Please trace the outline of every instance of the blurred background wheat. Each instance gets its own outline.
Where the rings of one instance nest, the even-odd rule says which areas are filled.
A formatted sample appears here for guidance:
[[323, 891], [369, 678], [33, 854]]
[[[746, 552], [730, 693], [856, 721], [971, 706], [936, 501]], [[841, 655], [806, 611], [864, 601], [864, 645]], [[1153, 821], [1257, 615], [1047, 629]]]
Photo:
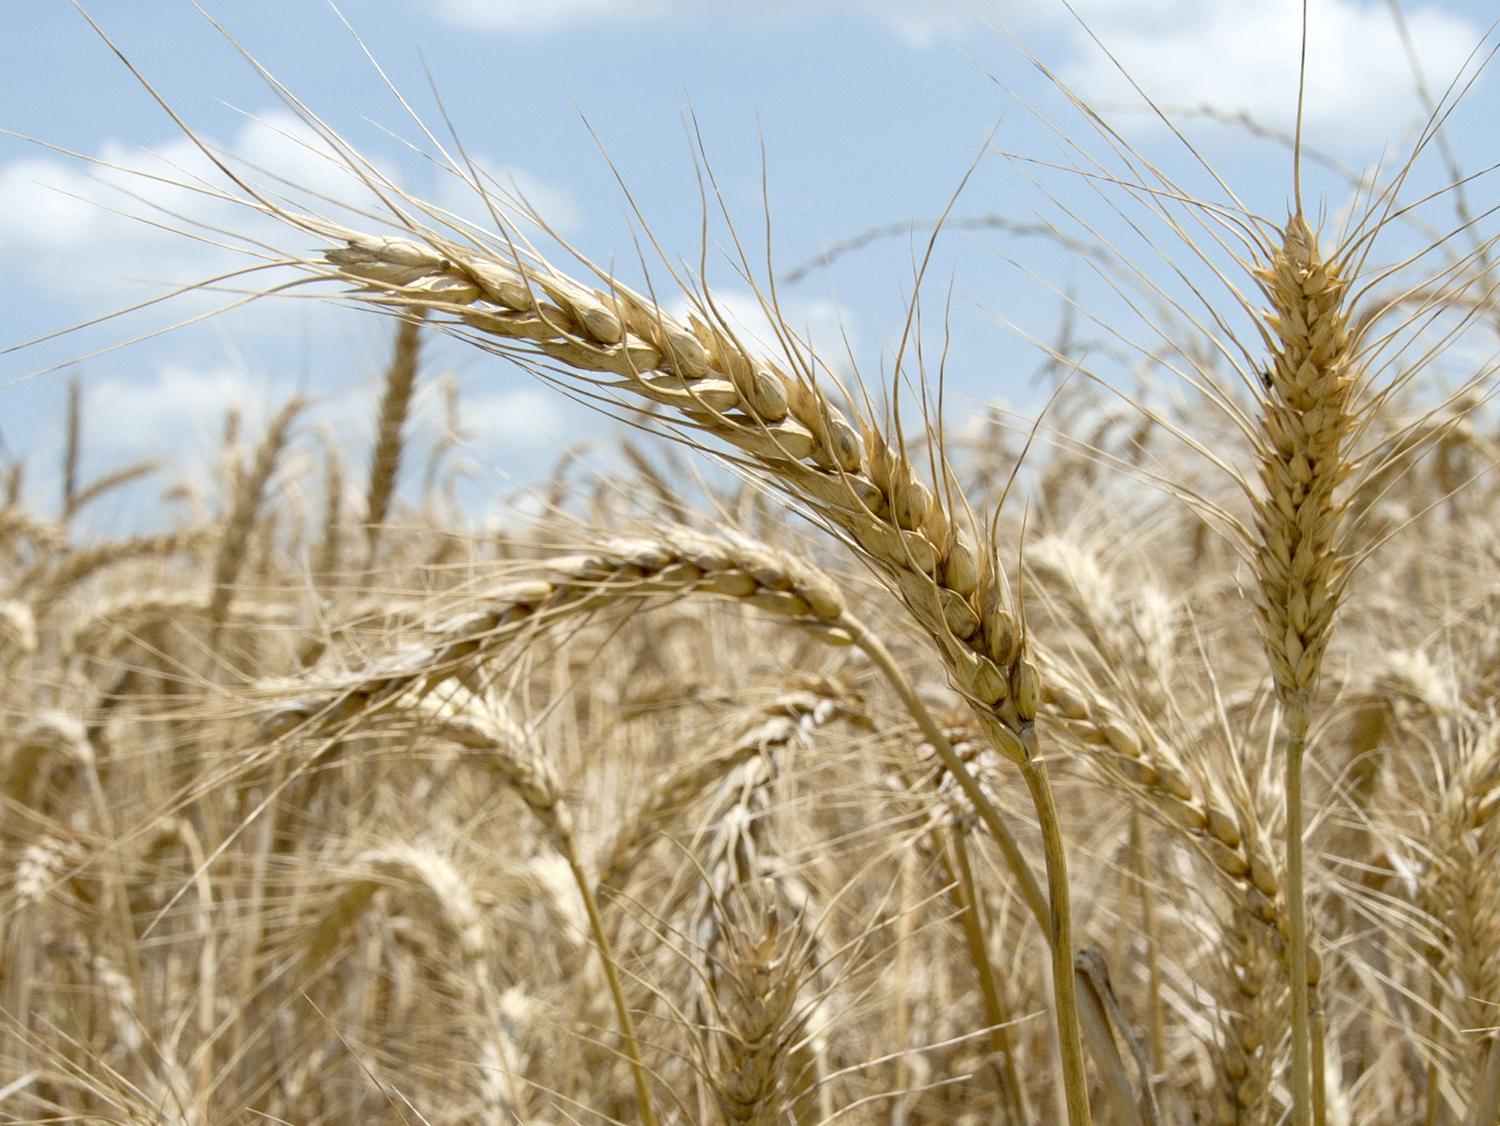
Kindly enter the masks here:
[[[435, 128], [419, 140], [482, 205], [476, 218], [403, 189], [274, 80], [302, 140], [343, 174], [339, 200], [214, 149], [161, 98], [214, 178], [179, 183], [223, 207], [247, 271], [207, 289], [318, 296], [358, 307], [389, 358], [360, 432], [316, 424], [316, 396], [293, 396], [259, 418], [228, 410], [211, 466], [184, 476], [158, 459], [83, 469], [101, 428], [86, 378], [68, 386], [58, 461], [8, 467], [0, 519], [0, 1117], [12, 1122], [565, 1123], [1500, 1123], [1500, 620], [1495, 611], [1498, 434], [1489, 412], [1498, 318], [1489, 181], [1452, 171], [1443, 190], [1414, 189], [1484, 61], [1483, 44], [1402, 157], [1325, 201], [1304, 188], [1303, 115], [1285, 140], [1287, 212], [1258, 216], [1225, 180], [1190, 189], [1081, 107], [1061, 168], [1021, 159], [1045, 216], [1026, 233], [1079, 253], [1136, 319], [1079, 332], [1077, 308], [1040, 345], [1046, 402], [1031, 420], [993, 409], [967, 421], [945, 403], [947, 294], [927, 274], [945, 225], [990, 230], [1020, 221], [948, 212], [914, 238], [906, 308], [877, 371], [809, 336], [782, 311], [780, 290], [893, 230], [856, 232], [802, 269], [781, 264], [721, 193], [702, 147], [703, 256], [685, 263], [643, 234], [635, 272], [593, 261]], [[532, 377], [633, 427], [562, 457], [497, 519], [475, 513], [463, 394], [434, 359], [480, 350], [496, 378]], [[150, 480], [165, 500], [126, 533], [101, 535], [90, 516]], [[709, 255], [725, 259], [755, 300], [733, 308], [707, 280]], [[1075, 208], [1078, 183], [1149, 255]]]

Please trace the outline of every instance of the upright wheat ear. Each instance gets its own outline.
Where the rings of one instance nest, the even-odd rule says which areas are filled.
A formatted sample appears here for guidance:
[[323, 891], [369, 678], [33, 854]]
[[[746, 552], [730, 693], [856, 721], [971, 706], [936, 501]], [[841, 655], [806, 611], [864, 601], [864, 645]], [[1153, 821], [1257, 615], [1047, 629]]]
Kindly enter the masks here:
[[1265, 317], [1276, 339], [1263, 402], [1265, 439], [1259, 472], [1266, 492], [1257, 502], [1258, 570], [1265, 643], [1288, 732], [1295, 738], [1306, 735], [1312, 694], [1316, 687], [1333, 617], [1343, 592], [1347, 561], [1340, 548], [1341, 521], [1346, 505], [1334, 495], [1352, 469], [1345, 452], [1354, 425], [1350, 409], [1353, 386], [1349, 319], [1344, 304], [1348, 286], [1337, 264], [1325, 261], [1303, 216], [1289, 219], [1282, 246], [1268, 267], [1256, 273], [1274, 309]]
[[1342, 549], [1343, 501], [1335, 495], [1352, 468], [1346, 453], [1354, 422], [1350, 407], [1354, 385], [1349, 317], [1345, 307], [1348, 285], [1337, 263], [1323, 259], [1316, 238], [1300, 211], [1288, 220], [1282, 245], [1256, 276], [1273, 308], [1265, 317], [1271, 333], [1271, 359], [1262, 400], [1264, 438], [1260, 445], [1260, 473], [1264, 493], [1255, 499], [1255, 555], [1264, 641], [1287, 736], [1286, 769], [1289, 964], [1293, 1001], [1292, 1021], [1294, 1121], [1301, 1126], [1313, 1121], [1313, 1052], [1307, 972], [1307, 928], [1304, 897], [1301, 773], [1314, 696], [1335, 613], [1344, 591], [1348, 560]]

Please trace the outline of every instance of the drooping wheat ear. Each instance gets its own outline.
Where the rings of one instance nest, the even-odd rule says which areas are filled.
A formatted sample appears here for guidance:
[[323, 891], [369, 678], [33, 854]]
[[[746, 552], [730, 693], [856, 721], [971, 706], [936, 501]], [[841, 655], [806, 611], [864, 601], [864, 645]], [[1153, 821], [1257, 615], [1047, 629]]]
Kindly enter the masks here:
[[437, 715], [444, 738], [482, 756], [482, 761], [519, 794], [542, 825], [554, 847], [565, 860], [581, 898], [616, 1011], [624, 1054], [629, 1064], [635, 1086], [638, 1112], [646, 1126], [655, 1125], [649, 1082], [616, 961], [594, 891], [594, 878], [587, 872], [575, 842], [572, 816], [561, 800], [560, 789], [548, 757], [543, 754], [535, 737], [502, 714], [498, 722], [475, 722], [475, 709], [425, 695], [420, 706], [425, 712]]
[[795, 909], [786, 897], [773, 818], [774, 794], [790, 739], [770, 741], [720, 777], [695, 849], [704, 875], [687, 926], [705, 989], [695, 995], [703, 1027], [713, 1029], [702, 1049], [709, 1062], [708, 1079], [727, 1124], [768, 1124], [780, 1121], [787, 1059], [797, 1022], [791, 1019], [800, 988], [799, 966], [778, 949], [780, 911]]
[[1074, 684], [1060, 663], [1044, 655], [1045, 684], [1044, 695], [1049, 715], [1087, 754], [1106, 779], [1132, 793], [1163, 823], [1181, 834], [1235, 888], [1248, 893], [1247, 909], [1264, 923], [1285, 930], [1286, 922], [1277, 905], [1283, 891], [1281, 877], [1258, 825], [1250, 823], [1247, 811], [1219, 793], [1208, 775], [1188, 771], [1179, 754], [1144, 721], [1131, 719], [1095, 694]]
[[[408, 911], [414, 919], [436, 919], [458, 950], [459, 973], [485, 1034], [477, 1046], [481, 1062], [490, 1062], [501, 1070], [501, 1099], [486, 1123], [524, 1122], [525, 1117], [517, 1095], [515, 1061], [504, 1054], [504, 1046], [486, 1031], [499, 1017], [499, 1000], [489, 974], [490, 935], [470, 881], [442, 851], [426, 844], [388, 844], [356, 855], [335, 895], [309, 931], [303, 955], [310, 970], [316, 970], [344, 945], [344, 936], [359, 921], [381, 889], [387, 888], [410, 904]], [[487, 1078], [476, 1085], [484, 1105], [491, 1105], [497, 1085]], [[447, 945], [437, 945], [435, 951], [447, 950]]]
[[[486, 959], [490, 951], [490, 932], [469, 880], [442, 851], [428, 845], [394, 844], [368, 850], [355, 858], [321, 914], [307, 932], [303, 953], [308, 970], [316, 970], [345, 944], [344, 936], [359, 920], [382, 889], [389, 888], [410, 900], [412, 918], [436, 920], [457, 948], [459, 972], [484, 1029], [498, 1021], [501, 1007], [491, 980]], [[524, 1120], [524, 1109], [518, 1099], [514, 1062], [503, 1054], [505, 1043], [487, 1034], [477, 1047], [481, 1061], [499, 1065], [503, 1080], [500, 1103], [495, 1103], [496, 1084], [486, 1077], [478, 1086], [482, 1104], [495, 1111], [486, 1121], [495, 1124]], [[433, 950], [448, 950], [447, 943], [439, 943]]]
[[694, 802], [702, 793], [745, 762], [806, 740], [815, 730], [840, 718], [868, 725], [862, 701], [843, 684], [831, 683], [786, 693], [761, 710], [763, 718], [723, 750], [678, 767], [658, 781], [644, 801], [637, 803], [637, 812], [600, 848], [597, 868], [601, 887], [621, 887], [647, 848], [669, 820]]
[[[1288, 987], [1286, 975], [1266, 977], [1278, 959], [1288, 961], [1292, 930], [1286, 874], [1269, 847], [1272, 826], [1263, 814], [1270, 797], [1257, 798], [1199, 761], [1190, 765], [1145, 719], [1114, 708], [1096, 692], [1078, 687], [1059, 664], [1048, 659], [1043, 664], [1048, 715], [1109, 782], [1135, 797], [1143, 809], [1212, 864], [1229, 897], [1228, 915], [1221, 923], [1229, 991], [1224, 1003], [1224, 1043], [1218, 1056], [1226, 1090], [1239, 1115], [1267, 1099], [1277, 1055], [1275, 1043], [1261, 1051], [1266, 1028], [1277, 1028]], [[1300, 966], [1309, 990], [1318, 987], [1324, 968], [1311, 938]], [[1259, 1121], [1253, 1116], [1233, 1121]]]
[[[154, 626], [168, 624], [184, 627], [189, 623], [200, 624], [208, 618], [213, 593], [208, 589], [166, 590], [145, 587], [98, 602], [90, 608], [90, 614], [75, 626], [65, 639], [65, 651], [74, 656], [107, 656], [122, 642], [140, 637]], [[297, 616], [295, 607], [277, 603], [241, 601], [233, 604], [225, 614], [225, 623], [239, 623], [272, 629], [293, 623]]]
[[528, 566], [531, 577], [469, 594], [464, 604], [479, 607], [431, 628], [427, 644], [414, 644], [345, 677], [309, 677], [304, 685], [268, 685], [267, 690], [281, 697], [302, 696], [302, 701], [280, 705], [265, 734], [272, 738], [317, 714], [320, 723], [345, 722], [417, 687], [461, 676], [516, 637], [562, 619], [630, 599], [701, 594], [744, 601], [834, 640], [848, 640], [842, 630], [844, 603], [838, 588], [825, 575], [787, 556], [737, 538], [713, 538], [679, 528], [648, 539], [612, 540], [586, 552]]
[[813, 380], [815, 359], [790, 338], [781, 363], [746, 350], [705, 294], [687, 324], [600, 271], [602, 289], [579, 284], [531, 254], [527, 262], [423, 232], [424, 241], [368, 235], [302, 217], [283, 216], [296, 225], [346, 244], [323, 253], [326, 266], [309, 268], [356, 284], [364, 301], [409, 311], [425, 310], [483, 335], [470, 337], [525, 362], [540, 355], [571, 368], [578, 378], [673, 408], [680, 423], [726, 442], [772, 480], [843, 533], [880, 570], [939, 645], [959, 689], [988, 717], [1002, 751], [1019, 764], [1034, 754], [1035, 674], [1024, 654], [1024, 638], [992, 552], [985, 562], [950, 514], [948, 499], [934, 494], [904, 451], [893, 449], [877, 421], [863, 416], [853, 425]]
[[218, 537], [219, 533], [215, 528], [189, 528], [171, 532], [124, 538], [88, 547], [75, 548], [55, 557], [36, 563], [21, 576], [14, 589], [18, 595], [27, 597], [38, 620], [42, 620], [55, 603], [73, 591], [77, 585], [104, 568], [135, 560], [193, 554]]
[[648, 1080], [617, 965], [595, 896], [593, 878], [587, 873], [576, 844], [572, 815], [563, 801], [558, 778], [534, 733], [516, 723], [505, 709], [457, 684], [448, 684], [441, 693], [432, 693], [425, 677], [403, 678], [407, 694], [390, 697], [388, 684], [381, 694], [379, 708], [360, 708], [370, 697], [350, 696], [339, 690], [323, 695], [304, 696], [280, 705], [262, 732], [275, 737], [290, 730], [309, 737], [359, 718], [362, 730], [371, 730], [378, 719], [455, 745], [466, 751], [466, 758], [494, 775], [520, 798], [540, 824], [550, 844], [565, 861], [582, 900], [619, 1020], [623, 1052], [632, 1070], [639, 1115], [648, 1126], [655, 1126]]
[[777, 864], [778, 847], [772, 819], [774, 789], [784, 766], [778, 752], [785, 748], [772, 748], [770, 753], [749, 758], [721, 778], [704, 828], [701, 861], [705, 873], [689, 929], [703, 956], [710, 960], [718, 951], [727, 914], [743, 909], [740, 899], [751, 895], [773, 907], [780, 898]]
[[[1181, 766], [1179, 756], [1154, 737], [1151, 726], [1127, 722], [1102, 702], [1074, 690], [1063, 670], [1044, 663], [1044, 715], [1061, 729], [1064, 745], [1087, 754], [1110, 784], [1135, 797], [1158, 821], [1210, 862], [1230, 898], [1222, 954], [1230, 989], [1224, 1004], [1224, 1041], [1218, 1053], [1224, 1107], [1259, 1106], [1271, 1087], [1277, 1044], [1261, 1049], [1268, 1029], [1275, 1029], [1287, 990], [1285, 976], [1275, 972], [1285, 951], [1289, 929], [1282, 875], [1267, 847], [1265, 830], [1246, 803], [1224, 799], [1210, 783]], [[949, 740], [987, 789], [998, 784], [998, 764], [971, 724], [956, 723], [946, 729]], [[974, 812], [965, 795], [940, 774], [936, 791], [942, 804], [936, 825], [951, 824], [958, 833], [974, 821]], [[1260, 1121], [1239, 1109], [1221, 1112], [1221, 1120], [1231, 1123]], [[1323, 971], [1315, 952], [1309, 952], [1306, 971], [1315, 985]], [[932, 775], [931, 749], [918, 746], [918, 762]]]
[[1264, 641], [1286, 733], [1286, 830], [1293, 1052], [1292, 1079], [1294, 1122], [1306, 1126], [1314, 1119], [1314, 1057], [1322, 1052], [1313, 1042], [1306, 966], [1307, 940], [1303, 861], [1302, 764], [1323, 658], [1348, 577], [1344, 522], [1346, 500], [1337, 493], [1352, 469], [1348, 447], [1355, 427], [1352, 400], [1357, 381], [1346, 300], [1348, 285], [1339, 262], [1324, 259], [1314, 233], [1300, 212], [1288, 219], [1281, 247], [1255, 276], [1272, 307], [1266, 318], [1272, 355], [1261, 396], [1260, 495], [1255, 496], [1255, 558]]
[[394, 844], [363, 852], [354, 861], [351, 875], [310, 932], [307, 944], [307, 961], [317, 966], [340, 946], [343, 932], [356, 922], [376, 893], [383, 887], [393, 887], [417, 896], [422, 906], [414, 913], [416, 918], [436, 918], [445, 926], [465, 963], [484, 957], [489, 943], [488, 932], [468, 881], [442, 852], [430, 846]]
[[209, 611], [211, 645], [224, 624], [235, 593], [235, 582], [245, 561], [246, 547], [257, 520], [266, 491], [280, 456], [288, 441], [292, 424], [304, 405], [304, 400], [294, 396], [273, 418], [256, 451], [254, 459], [248, 471], [236, 475], [235, 488], [212, 570], [213, 593]]
[[426, 318], [426, 310], [418, 309], [399, 321], [392, 360], [387, 370], [379, 411], [376, 442], [372, 456], [367, 493], [365, 518], [366, 526], [367, 563], [374, 557], [397, 482], [404, 439], [403, 432], [416, 386], [422, 321]]

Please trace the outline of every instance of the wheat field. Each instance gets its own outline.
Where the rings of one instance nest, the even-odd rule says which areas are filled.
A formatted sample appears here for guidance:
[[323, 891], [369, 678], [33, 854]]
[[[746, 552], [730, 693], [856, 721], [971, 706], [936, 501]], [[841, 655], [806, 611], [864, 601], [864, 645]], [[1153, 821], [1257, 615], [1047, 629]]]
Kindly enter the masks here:
[[[1183, 293], [1102, 241], [1089, 250], [1159, 324], [1159, 340], [1128, 339], [1138, 380], [1124, 385], [1064, 340], [1043, 344], [1056, 389], [1037, 418], [969, 424], [944, 407], [936, 296], [917, 284], [884, 371], [853, 373], [784, 319], [754, 229], [705, 187], [716, 247], [755, 283], [771, 334], [753, 338], [680, 253], [646, 243], [651, 285], [585, 256], [429, 132], [433, 155], [486, 203], [485, 226], [410, 195], [266, 75], [313, 139], [361, 191], [334, 204], [204, 148], [220, 180], [192, 188], [242, 208], [246, 286], [360, 306], [389, 363], [360, 444], [310, 426], [300, 397], [256, 425], [231, 412], [213, 468], [177, 483], [166, 521], [136, 535], [91, 535], [89, 511], [154, 468], [130, 463], [89, 481], [78, 467], [92, 427], [86, 383], [73, 385], [58, 462], [31, 466], [61, 503], [40, 511], [11, 467], [0, 516], [0, 1122], [869, 1124], [1500, 1124], [1500, 522], [1500, 437], [1489, 414], [1499, 321], [1493, 216], [1455, 191], [1408, 191], [1466, 87], [1450, 87], [1407, 153], [1335, 201], [1303, 199], [1299, 137], [1288, 138], [1288, 213], [1269, 217], [1188, 191], [1080, 108], [1074, 175], [1217, 285]], [[480, 354], [497, 379], [533, 377], [618, 419], [613, 456], [529, 484], [526, 516], [487, 526], [454, 494], [455, 446], [412, 449], [412, 404], [437, 346]]]

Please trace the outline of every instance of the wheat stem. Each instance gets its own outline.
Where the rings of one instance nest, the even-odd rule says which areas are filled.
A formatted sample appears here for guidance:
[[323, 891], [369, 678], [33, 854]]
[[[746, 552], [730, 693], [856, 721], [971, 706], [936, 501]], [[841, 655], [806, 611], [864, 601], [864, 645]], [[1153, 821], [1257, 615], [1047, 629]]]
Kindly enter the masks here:
[[1293, 1120], [1296, 1126], [1311, 1126], [1311, 1043], [1308, 984], [1306, 978], [1306, 950], [1307, 928], [1304, 886], [1302, 771], [1306, 735], [1293, 731], [1285, 752], [1286, 849], [1289, 937], [1289, 966], [1292, 1001], [1292, 1088], [1294, 1111]]
[[916, 695], [887, 648], [862, 625], [846, 614], [842, 620], [857, 646], [887, 675], [944, 765], [963, 790], [1019, 878], [1023, 897], [1047, 935], [1053, 963], [1053, 988], [1058, 1020], [1057, 1036], [1062, 1057], [1070, 1126], [1086, 1126], [1090, 1121], [1087, 1076], [1083, 1061], [1073, 964], [1072, 927], [1066, 860], [1059, 822], [1044, 764], [1034, 755], [1021, 765], [1042, 832], [1049, 894], [1045, 900], [997, 808]]
[[572, 840], [572, 834], [567, 833], [564, 857], [583, 903], [594, 942], [601, 961], [619, 1025], [622, 1049], [630, 1066], [638, 1111], [643, 1126], [656, 1126], [657, 1122], [653, 1109], [648, 1078], [641, 1054], [630, 1009], [621, 984], [616, 961], [591, 880], [583, 868]]
[[1010, 1028], [990, 957], [985, 916], [963, 831], [956, 829], [948, 834], [953, 867], [953, 897], [958, 907], [971, 962], [975, 969], [990, 1030], [991, 1051], [998, 1059], [1003, 1091], [1012, 1119], [1017, 1122], [1030, 1121], [1030, 1115], [1025, 1092], [1016, 1059], [1016, 1038]]
[[1088, 1098], [1088, 1082], [1081, 1042], [1080, 1020], [1075, 977], [1070, 894], [1065, 847], [1045, 763], [1034, 756], [1022, 766], [1022, 774], [1030, 791], [1042, 838], [1050, 901], [1049, 942], [1052, 957], [1054, 1002], [1057, 1008], [1057, 1034], [1062, 1062], [1067, 1109], [1071, 1126], [1086, 1126], [1091, 1120]]
[[999, 811], [918, 696], [893, 656], [881, 641], [861, 622], [845, 612], [839, 622], [853, 639], [855, 646], [865, 653], [887, 678], [933, 748], [943, 766], [961, 787], [980, 819], [996, 842], [1017, 880], [1022, 897], [1040, 926], [1046, 927], [1049, 914], [1047, 901], [1018, 844]]

